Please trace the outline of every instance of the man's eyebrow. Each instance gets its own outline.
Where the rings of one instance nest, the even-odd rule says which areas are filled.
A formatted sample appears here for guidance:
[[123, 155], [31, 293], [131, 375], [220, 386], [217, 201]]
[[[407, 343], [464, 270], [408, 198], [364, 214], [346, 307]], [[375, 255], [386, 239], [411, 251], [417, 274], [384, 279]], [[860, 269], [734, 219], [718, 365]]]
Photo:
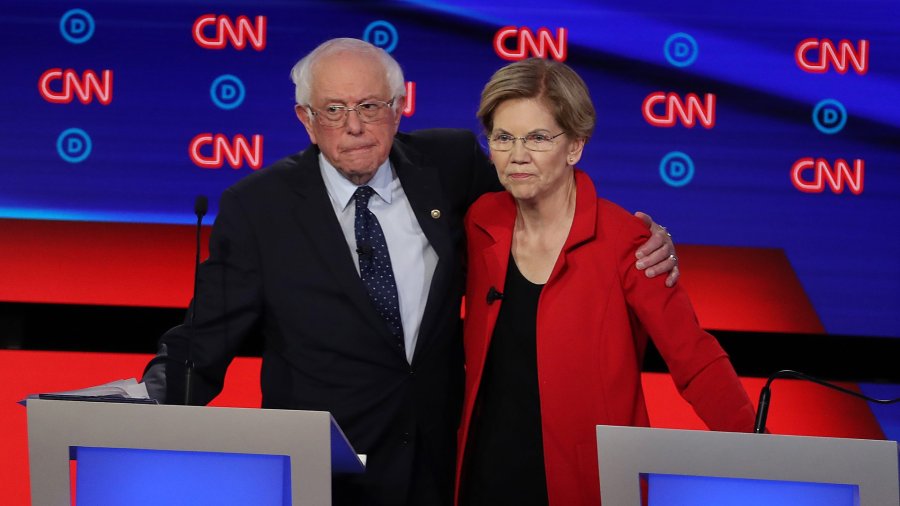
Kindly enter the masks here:
[[[322, 102], [329, 103], [336, 103], [345, 104], [350, 103], [344, 99], [334, 98], [324, 98]], [[360, 103], [367, 102], [375, 100], [381, 100], [376, 95], [372, 94], [373, 95], [368, 95], [363, 98], [359, 99], [356, 103]]]

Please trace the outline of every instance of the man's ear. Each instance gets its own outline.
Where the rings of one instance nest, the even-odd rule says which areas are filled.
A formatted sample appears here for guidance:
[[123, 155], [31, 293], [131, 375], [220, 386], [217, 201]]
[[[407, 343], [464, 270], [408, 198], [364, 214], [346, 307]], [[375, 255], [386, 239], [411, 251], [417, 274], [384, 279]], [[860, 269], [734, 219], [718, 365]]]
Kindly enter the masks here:
[[394, 112], [393, 124], [394, 130], [395, 135], [399, 129], [399, 123], [403, 116], [402, 111], [406, 108], [407, 100], [411, 100], [407, 95], [402, 97], [398, 97], [400, 104], [399, 106], [396, 106], [396, 110]]
[[306, 106], [304, 106], [297, 104], [294, 109], [297, 117], [305, 127], [311, 143], [313, 144], [317, 144], [316, 140], [316, 136], [313, 123], [314, 119]]

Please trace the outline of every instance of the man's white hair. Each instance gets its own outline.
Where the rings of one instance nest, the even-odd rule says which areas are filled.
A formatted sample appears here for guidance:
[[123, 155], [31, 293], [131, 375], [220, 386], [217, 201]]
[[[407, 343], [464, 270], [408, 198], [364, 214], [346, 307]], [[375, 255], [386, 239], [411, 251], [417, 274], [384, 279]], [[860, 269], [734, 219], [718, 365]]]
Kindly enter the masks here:
[[[307, 55], [297, 62], [291, 71], [291, 78], [295, 85], [295, 100], [298, 105], [310, 105], [312, 90], [313, 74], [317, 61], [323, 57], [336, 53], [349, 52], [359, 54], [370, 55], [380, 61], [385, 72], [385, 77], [393, 98], [405, 97], [406, 91], [403, 73], [397, 61], [384, 50], [362, 40], [351, 38], [336, 38], [324, 42]], [[395, 109], [403, 105], [403, 100], [395, 100]]]

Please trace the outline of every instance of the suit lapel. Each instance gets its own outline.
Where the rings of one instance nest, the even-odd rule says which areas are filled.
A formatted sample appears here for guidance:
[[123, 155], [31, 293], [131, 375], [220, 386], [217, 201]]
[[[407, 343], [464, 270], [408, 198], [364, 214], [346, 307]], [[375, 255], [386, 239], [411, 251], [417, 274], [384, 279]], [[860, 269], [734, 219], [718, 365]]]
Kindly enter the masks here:
[[434, 335], [436, 324], [452, 282], [454, 259], [455, 254], [447, 217], [440, 217], [446, 210], [437, 168], [430, 164], [428, 157], [406, 145], [401, 139], [395, 138], [391, 154], [391, 162], [399, 177], [405, 193], [419, 225], [438, 257], [438, 261], [431, 282], [413, 357], [414, 363], [427, 347], [430, 337]]
[[[376, 331], [395, 349], [394, 340], [383, 320], [376, 311], [357, 272], [354, 260], [335, 214], [321, 175], [318, 162], [318, 148], [311, 146], [299, 155], [297, 165], [281, 173], [288, 185], [298, 196], [293, 212], [294, 218], [309, 239], [308, 244], [323, 265], [331, 272], [342, 291]], [[403, 355], [402, 350], [398, 350], [399, 355]]]
[[[479, 251], [472, 252], [478, 257], [469, 260], [483, 262], [489, 286], [500, 292], [504, 291], [506, 276], [511, 255], [511, 244], [516, 215], [515, 203], [510, 195], [506, 192], [492, 196], [491, 206], [486, 212], [478, 213], [477, 217], [473, 214], [474, 225], [490, 237], [489, 241], [480, 241], [486, 245]], [[482, 359], [485, 358], [502, 303], [489, 303], [485, 300], [487, 293], [482, 294], [472, 294], [479, 299], [471, 302], [475, 304], [488, 304], [488, 309], [482, 336], [483, 340]]]
[[428, 159], [419, 152], [408, 147], [400, 139], [395, 139], [391, 155], [391, 161], [401, 181], [404, 190], [420, 226], [432, 247], [441, 259], [445, 259], [452, 251], [452, 244], [446, 219], [436, 218], [431, 214], [433, 210], [441, 211], [445, 204], [443, 199], [441, 186], [438, 176], [438, 169], [429, 165]]

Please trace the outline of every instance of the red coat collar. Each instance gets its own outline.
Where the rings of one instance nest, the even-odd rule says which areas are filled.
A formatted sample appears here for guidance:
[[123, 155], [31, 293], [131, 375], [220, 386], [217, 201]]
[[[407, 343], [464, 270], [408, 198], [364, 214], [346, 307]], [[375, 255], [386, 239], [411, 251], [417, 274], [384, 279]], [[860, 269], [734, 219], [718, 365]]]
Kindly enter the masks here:
[[[472, 223], [486, 233], [494, 242], [484, 250], [485, 259], [495, 268], [490, 269], [493, 281], [501, 286], [503, 281], [511, 248], [511, 242], [517, 212], [514, 198], [507, 192], [499, 192], [486, 197], [484, 207], [471, 215]], [[581, 170], [575, 169], [574, 174], [576, 182], [576, 207], [572, 226], [559, 258], [550, 277], [551, 281], [565, 266], [565, 257], [567, 253], [595, 237], [597, 232], [597, 202], [595, 186], [588, 175]]]

